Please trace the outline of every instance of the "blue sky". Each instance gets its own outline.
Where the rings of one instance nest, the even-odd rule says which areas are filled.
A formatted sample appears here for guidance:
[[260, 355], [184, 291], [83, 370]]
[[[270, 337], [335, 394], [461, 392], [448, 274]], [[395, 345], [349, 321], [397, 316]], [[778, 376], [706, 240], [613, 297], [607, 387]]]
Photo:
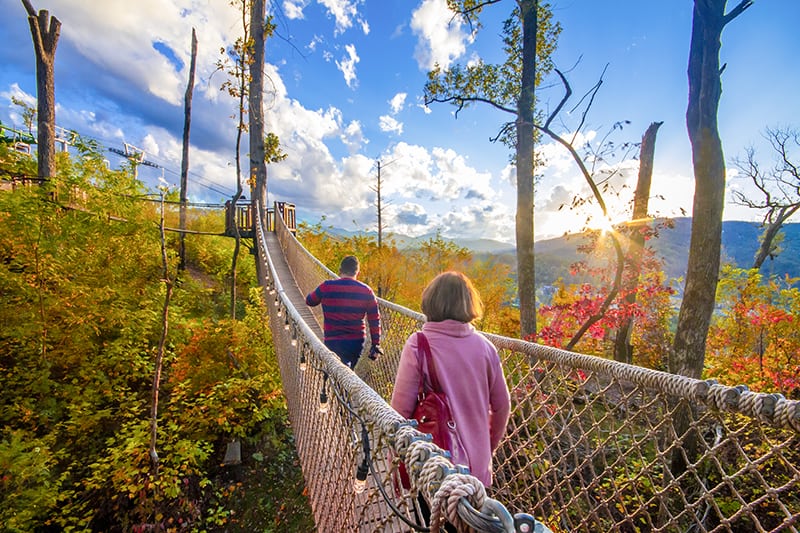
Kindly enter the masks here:
[[[437, 103], [426, 109], [420, 101], [427, 71], [434, 62], [497, 61], [501, 23], [515, 3], [507, 0], [484, 10], [484, 28], [475, 37], [446, 11], [445, 0], [284, 0], [267, 4], [276, 17], [277, 35], [267, 45], [266, 127], [280, 136], [287, 160], [268, 167], [270, 200], [294, 202], [300, 218], [352, 230], [376, 229], [375, 191], [378, 161], [382, 161], [384, 230], [417, 236], [439, 230], [444, 236], [514, 240], [515, 184], [509, 148], [488, 141], [510, 117], [486, 106], [474, 106], [453, 117], [453, 107]], [[196, 201], [220, 202], [234, 193], [235, 101], [218, 89], [226, 75], [214, 70], [220, 51], [241, 33], [238, 13], [226, 0], [142, 0], [138, 1], [32, 0], [35, 9], [47, 9], [63, 22], [56, 58], [57, 124], [119, 149], [126, 142], [145, 150], [147, 159], [162, 166], [168, 183], [179, 183], [183, 106], [192, 26], [198, 31], [199, 51], [191, 136], [189, 196]], [[690, 150], [684, 120], [688, 88], [686, 74], [692, 14], [692, 1], [569, 0], [553, 2], [554, 15], [563, 27], [554, 62], [567, 73], [575, 95], [583, 95], [606, 72], [580, 138], [597, 144], [618, 120], [631, 122], [611, 137], [616, 144], [638, 140], [651, 121], [663, 121], [657, 141], [651, 212], [661, 215], [691, 214], [693, 187]], [[721, 58], [725, 68], [719, 120], [726, 158], [730, 161], [752, 145], [767, 165], [773, 155], [762, 146], [765, 127], [790, 126], [800, 129], [798, 0], [757, 0], [753, 6], [725, 28]], [[4, 35], [0, 56], [0, 121], [22, 127], [19, 109], [11, 103], [11, 96], [35, 102], [35, 61], [25, 10], [19, 0], [1, 0], [0, 34]], [[536, 233], [538, 239], [581, 230], [592, 206], [577, 211], [560, 207], [587, 193], [585, 184], [563, 150], [548, 142], [539, 148], [549, 162], [536, 189]], [[611, 167], [620, 171], [612, 184], [620, 194], [605, 198], [613, 212], [623, 214], [639, 164], [618, 154]], [[545, 109], [558, 103], [562, 88], [551, 78], [539, 90], [539, 105]], [[571, 136], [579, 121], [580, 111], [561, 116], [560, 132]], [[728, 203], [724, 216], [729, 219], [753, 219], [759, 215]], [[747, 189], [747, 182], [729, 167], [728, 187]], [[142, 168], [139, 175], [152, 186], [162, 171]], [[122, 159], [109, 151], [110, 165], [118, 166]]]

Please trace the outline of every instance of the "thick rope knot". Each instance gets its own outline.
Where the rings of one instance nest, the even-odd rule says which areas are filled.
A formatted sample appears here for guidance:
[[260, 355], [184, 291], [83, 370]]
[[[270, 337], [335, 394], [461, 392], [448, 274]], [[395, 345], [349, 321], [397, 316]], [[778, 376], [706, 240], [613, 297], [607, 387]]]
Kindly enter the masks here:
[[772, 422], [773, 416], [775, 412], [775, 407], [779, 399], [784, 397], [779, 394], [771, 394], [759, 393], [748, 391], [744, 391], [739, 404], [743, 407], [742, 411], [755, 417], [762, 421], [768, 423]]
[[438, 532], [444, 524], [445, 519], [454, 524], [459, 532], [468, 530], [468, 526], [458, 515], [458, 506], [462, 496], [466, 498], [475, 509], [482, 509], [486, 498], [485, 488], [481, 482], [472, 475], [453, 473], [446, 477], [433, 497], [431, 504], [431, 521], [430, 528], [432, 532]]
[[797, 431], [800, 431], [800, 402], [781, 399], [778, 402], [775, 408], [775, 420], [783, 427], [789, 427], [793, 428]]
[[394, 446], [401, 458], [406, 457], [411, 444], [415, 441], [416, 431], [411, 425], [401, 425], [396, 430], [394, 437]]
[[432, 482], [437, 482], [441, 477], [441, 469], [450, 467], [451, 463], [444, 457], [435, 453], [439, 449], [432, 443], [426, 440], [415, 440], [409, 445], [406, 457], [406, 465], [411, 485], [411, 489], [413, 493], [425, 488]]
[[707, 398], [707, 401], [710, 406], [720, 411], [726, 411], [731, 412], [736, 410], [739, 406], [742, 392], [749, 390], [746, 386], [742, 385], [731, 387], [715, 383], [710, 387]]
[[[438, 449], [434, 444], [422, 441], [426, 447], [422, 448], [424, 450], [423, 455], [417, 463], [417, 468], [420, 468], [418, 478], [419, 484], [415, 487], [422, 491], [429, 501], [432, 499], [432, 495], [438, 490], [447, 473], [452, 470], [453, 466], [451, 462], [443, 455], [436, 453]], [[411, 476], [412, 488], [414, 488], [414, 476]]]

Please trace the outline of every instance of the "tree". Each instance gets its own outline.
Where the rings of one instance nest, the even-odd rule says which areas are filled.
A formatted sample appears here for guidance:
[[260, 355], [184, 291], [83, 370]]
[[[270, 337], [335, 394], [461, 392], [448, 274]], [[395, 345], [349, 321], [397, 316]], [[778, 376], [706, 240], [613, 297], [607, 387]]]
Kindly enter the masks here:
[[[227, 272], [232, 240], [209, 235], [202, 248], [189, 248], [204, 280], [174, 284], [166, 338], [164, 247], [173, 281], [177, 259], [170, 239], [165, 239], [159, 208], [141, 199], [145, 189], [124, 172], [105, 168], [102, 153], [79, 141], [88, 151], [59, 157], [59, 181], [87, 192], [82, 210], [68, 210], [46, 199], [47, 189], [21, 187], [0, 194], [0, 362], [0, 405], [13, 407], [0, 409], [0, 531], [166, 531], [172, 529], [261, 531], [265, 524], [275, 524], [287, 531], [312, 531], [313, 527], [293, 449], [269, 328], [264, 328], [264, 306], [251, 261], [240, 262], [239, 282], [252, 288], [244, 315], [235, 321], [225, 319], [224, 290], [219, 282]], [[242, 464], [244, 474], [234, 490], [215, 450], [233, 435], [253, 445]], [[148, 448], [148, 416], [158, 415], [158, 479], [152, 476]], [[163, 352], [157, 409], [148, 403], [158, 365], [153, 362]], [[0, 143], [0, 171], [16, 171], [11, 148]], [[229, 361], [229, 349], [253, 378], [245, 378]], [[27, 157], [19, 157], [30, 166], [35, 163]]]
[[[550, 60], [561, 27], [552, 18], [549, 3], [540, 3], [536, 0], [515, 0], [515, 6], [503, 27], [503, 39], [506, 58], [503, 64], [489, 64], [481, 62], [464, 67], [457, 65], [444, 69], [437, 65], [429, 74], [424, 90], [425, 103], [444, 102], [455, 105], [459, 110], [474, 103], [483, 102], [514, 116], [514, 120], [505, 124], [494, 140], [500, 140], [515, 149], [517, 186], [516, 235], [518, 290], [520, 305], [520, 333], [523, 338], [536, 333], [535, 264], [534, 251], [534, 144], [535, 86], [552, 67]], [[477, 18], [484, 7], [500, 3], [500, 0], [448, 0], [448, 7], [477, 29], [481, 26]]]
[[37, 14], [29, 0], [21, 0], [27, 12], [36, 57], [37, 91], [37, 115], [38, 175], [41, 180], [48, 180], [55, 175], [56, 158], [55, 139], [55, 89], [54, 68], [55, 54], [61, 27], [61, 22], [55, 17], [50, 17], [48, 10], [42, 10]]
[[[252, 36], [252, 18], [255, 14], [251, 0], [231, 0], [230, 5], [238, 9], [241, 16], [242, 35], [238, 37], [230, 48], [220, 50], [224, 57], [217, 62], [217, 68], [226, 72], [231, 77], [221, 85], [221, 89], [237, 100], [237, 108], [235, 117], [237, 121], [237, 131], [235, 145], [236, 179], [237, 188], [231, 202], [231, 208], [236, 210], [236, 206], [243, 193], [242, 179], [241, 150], [243, 134], [249, 130], [249, 123], [244, 118], [253, 102], [249, 97], [252, 82], [250, 71], [256, 58], [255, 42]], [[236, 280], [237, 264], [241, 238], [237, 224], [234, 224], [236, 242], [231, 265], [231, 287], [230, 310], [232, 319], [236, 317]], [[258, 137], [256, 150], [263, 155], [264, 149], [264, 136]], [[265, 26], [259, 22], [258, 27], [270, 32], [269, 25]], [[259, 69], [255, 66], [255, 72], [263, 72], [263, 66]], [[255, 188], [255, 184], [248, 180], [251, 185], [251, 193]], [[260, 56], [263, 63], [263, 43]], [[251, 141], [250, 150], [254, 149]], [[246, 99], [249, 105], [245, 106]], [[259, 96], [256, 100], [261, 101]]]
[[36, 108], [33, 106], [28, 104], [23, 100], [15, 96], [11, 96], [12, 103], [21, 108], [22, 120], [29, 134], [32, 138], [33, 130], [33, 124], [36, 118]]
[[[264, 62], [264, 41], [275, 31], [271, 19], [264, 19], [264, 0], [230, 0], [230, 5], [240, 10], [243, 33], [229, 49], [221, 49], [224, 58], [217, 62], [217, 68], [228, 73], [231, 78], [222, 83], [221, 89], [237, 100], [237, 131], [235, 147], [236, 175], [237, 188], [230, 205], [234, 210], [238, 201], [243, 196], [241, 161], [241, 145], [244, 132], [250, 131], [249, 147], [250, 155], [250, 175], [248, 179], [251, 193], [251, 205], [255, 206], [257, 201], [263, 201], [266, 197], [266, 161], [279, 161], [286, 157], [280, 150], [277, 137], [273, 134], [264, 135], [262, 102]], [[238, 229], [238, 224], [234, 224], [236, 243], [231, 266], [232, 286], [230, 306], [232, 318], [235, 318], [236, 294], [236, 275], [241, 236]], [[249, 121], [245, 121], [246, 113], [251, 113]], [[249, 130], [251, 124], [256, 126], [256, 131]]]
[[747, 151], [745, 160], [737, 160], [733, 163], [745, 176], [749, 177], [764, 197], [757, 201], [739, 190], [733, 191], [734, 202], [764, 212], [762, 224], [764, 228], [759, 248], [754, 259], [753, 268], [760, 269], [767, 258], [772, 258], [779, 253], [780, 231], [788, 219], [800, 210], [800, 161], [795, 162], [800, 154], [795, 151], [800, 147], [800, 133], [790, 128], [774, 129], [767, 128], [765, 136], [777, 155], [775, 164], [768, 171], [763, 171], [756, 160], [755, 151], [751, 146]]
[[[540, 308], [540, 327], [537, 340], [548, 345], [589, 354], [605, 356], [613, 353], [615, 346], [614, 331], [618, 331], [627, 323], [630, 329], [626, 335], [632, 347], [637, 346], [636, 365], [659, 369], [666, 368], [664, 355], [669, 348], [671, 307], [670, 298], [675, 292], [666, 280], [663, 270], [663, 261], [656, 257], [651, 247], [642, 246], [639, 252], [636, 280], [632, 289], [626, 285], [620, 290], [617, 281], [619, 262], [617, 249], [610, 238], [611, 232], [596, 231], [586, 232], [584, 244], [579, 247], [579, 252], [589, 254], [587, 259], [571, 265], [571, 276], [576, 280], [569, 284], [559, 278], [551, 303]], [[657, 228], [642, 227], [646, 239], [657, 234]], [[629, 290], [641, 295], [640, 299], [628, 302]], [[631, 275], [629, 263], [625, 273]]]
[[[192, 27], [191, 53], [191, 57], [189, 73], [189, 78], [185, 95], [184, 125], [181, 170], [180, 199], [180, 230], [186, 230], [186, 213], [189, 156], [189, 136], [190, 132], [192, 99], [196, 66], [197, 46], [196, 30]], [[179, 245], [179, 270], [184, 270], [186, 266], [185, 255], [185, 233], [181, 233]]]
[[721, 45], [721, 34], [725, 26], [752, 4], [752, 0], [743, 0], [729, 13], [725, 15], [726, 0], [695, 0], [688, 68], [689, 98], [686, 115], [687, 129], [691, 145], [695, 184], [692, 226], [684, 295], [681, 305], [669, 367], [670, 372], [699, 379], [703, 371], [706, 339], [714, 305], [719, 270], [725, 183], [725, 162], [718, 129], [717, 114], [722, 89], [719, 56]]
[[249, 65], [250, 75], [248, 97], [250, 132], [249, 145], [250, 163], [251, 202], [254, 208], [259, 201], [263, 206], [266, 202], [267, 181], [266, 166], [264, 113], [263, 108], [265, 41], [272, 32], [272, 26], [265, 16], [265, 0], [251, 0], [252, 60]]
[[[640, 166], [634, 200], [631, 225], [629, 227], [631, 234], [626, 256], [630, 266], [627, 278], [624, 282], [625, 304], [630, 305], [636, 303], [636, 287], [638, 283], [641, 270], [641, 262], [645, 239], [646, 222], [648, 218], [648, 207], [654, 160], [655, 142], [657, 132], [662, 122], [652, 122], [643, 136], [640, 151]], [[633, 347], [631, 341], [633, 317], [629, 315], [620, 325], [615, 341], [614, 356], [615, 360], [627, 363], [632, 363], [633, 357]]]
[[[752, 4], [752, 0], [743, 0], [729, 13], [725, 14], [727, 0], [695, 0], [688, 67], [689, 97], [686, 115], [687, 128], [692, 150], [692, 158], [695, 181], [692, 225], [684, 295], [681, 305], [672, 349], [669, 355], [669, 372], [698, 379], [702, 377], [705, 360], [706, 342], [714, 306], [719, 272], [725, 184], [725, 162], [718, 128], [717, 115], [722, 88], [719, 55], [721, 44], [721, 34], [725, 26]], [[678, 407], [673, 416], [673, 428], [684, 450], [672, 454], [670, 469], [674, 476], [680, 476], [696, 456], [699, 437], [696, 431], [691, 431], [692, 407], [683, 404]]]

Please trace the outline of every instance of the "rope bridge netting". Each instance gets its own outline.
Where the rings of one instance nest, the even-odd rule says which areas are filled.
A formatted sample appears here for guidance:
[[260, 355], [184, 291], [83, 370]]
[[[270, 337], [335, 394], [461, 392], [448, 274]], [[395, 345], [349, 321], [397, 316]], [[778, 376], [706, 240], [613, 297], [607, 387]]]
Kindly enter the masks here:
[[[800, 403], [775, 394], [755, 393], [742, 386], [730, 387], [494, 335], [486, 335], [498, 347], [513, 400], [507, 435], [494, 457], [494, 484], [489, 495], [479, 481], [451, 463], [447, 457], [387, 404], [405, 338], [420, 328], [425, 316], [380, 299], [384, 356], [374, 363], [363, 356], [353, 372], [322, 344], [320, 308], [307, 309], [301, 297], [334, 274], [307, 252], [277, 216], [274, 234], [257, 225], [259, 275], [270, 309], [269, 317], [297, 447], [318, 531], [399, 531], [428, 530], [418, 517], [416, 489], [432, 504], [433, 530], [444, 518], [460, 527], [483, 531], [625, 532], [797, 532], [800, 525]], [[412, 491], [402, 490], [395, 479], [400, 458], [409, 466]]]

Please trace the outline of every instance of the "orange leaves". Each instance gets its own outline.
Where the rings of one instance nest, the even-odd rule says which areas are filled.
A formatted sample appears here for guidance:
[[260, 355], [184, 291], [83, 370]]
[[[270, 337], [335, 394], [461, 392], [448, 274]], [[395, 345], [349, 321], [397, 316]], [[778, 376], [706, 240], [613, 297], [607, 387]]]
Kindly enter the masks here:
[[797, 280], [772, 278], [765, 280], [757, 270], [737, 269], [725, 266], [722, 271], [718, 301], [721, 311], [710, 327], [707, 345], [707, 374], [727, 385], [744, 384], [760, 392], [779, 392], [790, 397], [800, 397], [800, 332], [796, 322], [800, 312], [800, 289], [794, 285]]

